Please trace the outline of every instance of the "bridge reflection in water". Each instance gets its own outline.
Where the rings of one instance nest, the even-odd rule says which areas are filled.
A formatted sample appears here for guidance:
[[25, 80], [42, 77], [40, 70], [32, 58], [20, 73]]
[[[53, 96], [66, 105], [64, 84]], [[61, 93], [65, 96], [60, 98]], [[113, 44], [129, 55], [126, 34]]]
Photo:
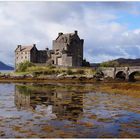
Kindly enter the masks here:
[[18, 110], [29, 110], [36, 111], [39, 106], [45, 107], [46, 111], [49, 107], [49, 112], [51, 108], [51, 113], [56, 115], [57, 119], [67, 119], [72, 121], [76, 121], [83, 113], [83, 95], [82, 93], [78, 94], [74, 92], [68, 92], [69, 89], [62, 90], [62, 89], [59, 90], [52, 87], [48, 86], [48, 89], [45, 85], [45, 89], [41, 89], [43, 88], [41, 86], [37, 86], [29, 85], [31, 86], [21, 85], [16, 85], [15, 88], [15, 104]]

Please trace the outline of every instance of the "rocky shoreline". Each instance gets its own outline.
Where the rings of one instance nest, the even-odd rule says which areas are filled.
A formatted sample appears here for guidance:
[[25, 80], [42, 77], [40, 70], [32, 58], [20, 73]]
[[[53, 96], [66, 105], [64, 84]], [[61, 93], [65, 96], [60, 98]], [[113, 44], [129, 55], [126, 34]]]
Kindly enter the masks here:
[[22, 75], [18, 75], [14, 74], [16, 75], [5, 74], [1, 74], [0, 77], [0, 83], [4, 82], [13, 83], [11, 82], [15, 83], [18, 82], [22, 83], [21, 82], [29, 83], [33, 82], [32, 83], [44, 82], [42, 83], [46, 82], [50, 82], [57, 83], [55, 82], [66, 83], [89, 83], [102, 82], [102, 81], [104, 82], [109, 81], [107, 82], [111, 81], [110, 82], [114, 81], [113, 79], [109, 78], [104, 78], [100, 76], [96, 77], [98, 76], [92, 75], [66, 75], [62, 74], [54, 75], [44, 75], [40, 76], [36, 77], [38, 76], [34, 76], [31, 74]]
[[95, 83], [99, 82], [104, 83], [114, 83], [127, 82], [129, 82], [124, 80], [118, 79], [113, 79], [109, 77], [105, 77], [101, 74], [100, 73], [92, 74], [82, 74], [78, 75], [78, 74], [69, 75], [65, 73], [55, 74], [48, 75], [38, 74], [39, 75], [35, 74], [36, 75], [29, 73], [17, 73], [13, 72], [15, 73], [0, 73], [0, 83], [31, 83], [49, 83], [47, 82], [55, 83]]

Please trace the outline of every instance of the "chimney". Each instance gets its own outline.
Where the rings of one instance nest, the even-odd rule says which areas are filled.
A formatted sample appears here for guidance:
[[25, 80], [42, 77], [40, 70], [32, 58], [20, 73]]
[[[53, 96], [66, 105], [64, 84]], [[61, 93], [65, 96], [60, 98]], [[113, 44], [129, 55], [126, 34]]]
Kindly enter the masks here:
[[77, 36], [78, 32], [76, 29], [74, 32]]
[[64, 34], [61, 32], [57, 34], [59, 35], [57, 36], [60, 36]]
[[21, 52], [21, 45], [18, 45], [18, 47], [20, 50]]
[[36, 44], [33, 44], [33, 47], [36, 47]]
[[49, 49], [47, 46], [46, 50], [48, 51]]

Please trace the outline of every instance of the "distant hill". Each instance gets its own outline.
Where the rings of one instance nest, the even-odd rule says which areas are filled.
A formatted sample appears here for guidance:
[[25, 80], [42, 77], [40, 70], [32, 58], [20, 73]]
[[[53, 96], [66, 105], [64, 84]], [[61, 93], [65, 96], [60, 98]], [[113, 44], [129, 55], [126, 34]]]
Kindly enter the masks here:
[[108, 67], [112, 67], [117, 66], [115, 67], [120, 66], [140, 66], [140, 58], [136, 59], [130, 59], [121, 58], [113, 60], [100, 63], [91, 63], [90, 65], [93, 67], [103, 66]]
[[90, 66], [93, 67], [99, 67], [100, 65], [100, 63], [90, 63]]
[[125, 65], [128, 66], [126, 65], [133, 66], [140, 66], [140, 58], [136, 59], [128, 59], [120, 58], [113, 61], [117, 61], [119, 64], [120, 65]]
[[0, 70], [14, 70], [14, 68], [8, 65], [7, 65], [0, 61]]

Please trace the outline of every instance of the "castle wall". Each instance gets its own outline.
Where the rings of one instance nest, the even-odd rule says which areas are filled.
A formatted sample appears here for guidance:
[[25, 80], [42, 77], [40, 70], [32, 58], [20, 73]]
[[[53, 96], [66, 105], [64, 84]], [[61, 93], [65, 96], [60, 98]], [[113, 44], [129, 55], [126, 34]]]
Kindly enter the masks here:
[[77, 43], [74, 42], [72, 45], [72, 49], [73, 47], [72, 52], [73, 62], [73, 66], [82, 66], [83, 56], [83, 40], [79, 40], [79, 42]]
[[29, 50], [24, 48], [24, 50], [21, 45], [18, 45], [17, 50], [15, 52], [15, 67], [19, 66], [17, 65], [26, 61], [28, 61], [33, 63], [37, 62], [36, 61], [37, 50], [36, 47], [31, 47], [33, 48]]
[[38, 50], [35, 48], [33, 48], [30, 52], [30, 61], [28, 62], [36, 63], [37, 61], [37, 54]]
[[18, 64], [25, 61], [30, 61], [30, 52], [21, 52], [20, 51], [16, 52], [16, 54], [15, 63]]
[[62, 42], [60, 41], [61, 42], [54, 40], [53, 41], [53, 50], [56, 51], [58, 50], [61, 51], [64, 49], [65, 51], [67, 47], [67, 43]]
[[79, 38], [77, 34], [77, 32], [73, 33], [75, 34], [59, 34], [56, 40], [53, 40], [53, 47], [54, 53], [52, 59], [54, 60], [54, 64], [58, 65], [69, 66], [82, 66], [83, 58], [83, 46], [84, 40]]
[[46, 63], [47, 59], [48, 59], [47, 52], [46, 50], [41, 50], [37, 51], [37, 61], [35, 62], [40, 63]]
[[60, 32], [56, 40], [53, 40], [53, 50], [49, 50], [48, 48], [45, 50], [37, 50], [36, 46], [35, 48], [35, 43], [33, 46], [25, 47], [23, 46], [24, 49], [29, 51], [20, 51], [19, 47], [23, 47], [20, 45], [19, 45], [15, 52], [16, 54], [15, 63], [18, 64], [22, 62], [27, 61], [34, 63], [45, 63], [49, 62], [56, 65], [65, 66], [82, 66], [83, 58], [83, 46], [84, 40], [79, 38], [79, 37], [76, 30], [74, 33], [65, 34], [61, 33]]
[[72, 56], [68, 56], [67, 54], [63, 54], [62, 57], [62, 64], [65, 66], [73, 66], [73, 63]]

